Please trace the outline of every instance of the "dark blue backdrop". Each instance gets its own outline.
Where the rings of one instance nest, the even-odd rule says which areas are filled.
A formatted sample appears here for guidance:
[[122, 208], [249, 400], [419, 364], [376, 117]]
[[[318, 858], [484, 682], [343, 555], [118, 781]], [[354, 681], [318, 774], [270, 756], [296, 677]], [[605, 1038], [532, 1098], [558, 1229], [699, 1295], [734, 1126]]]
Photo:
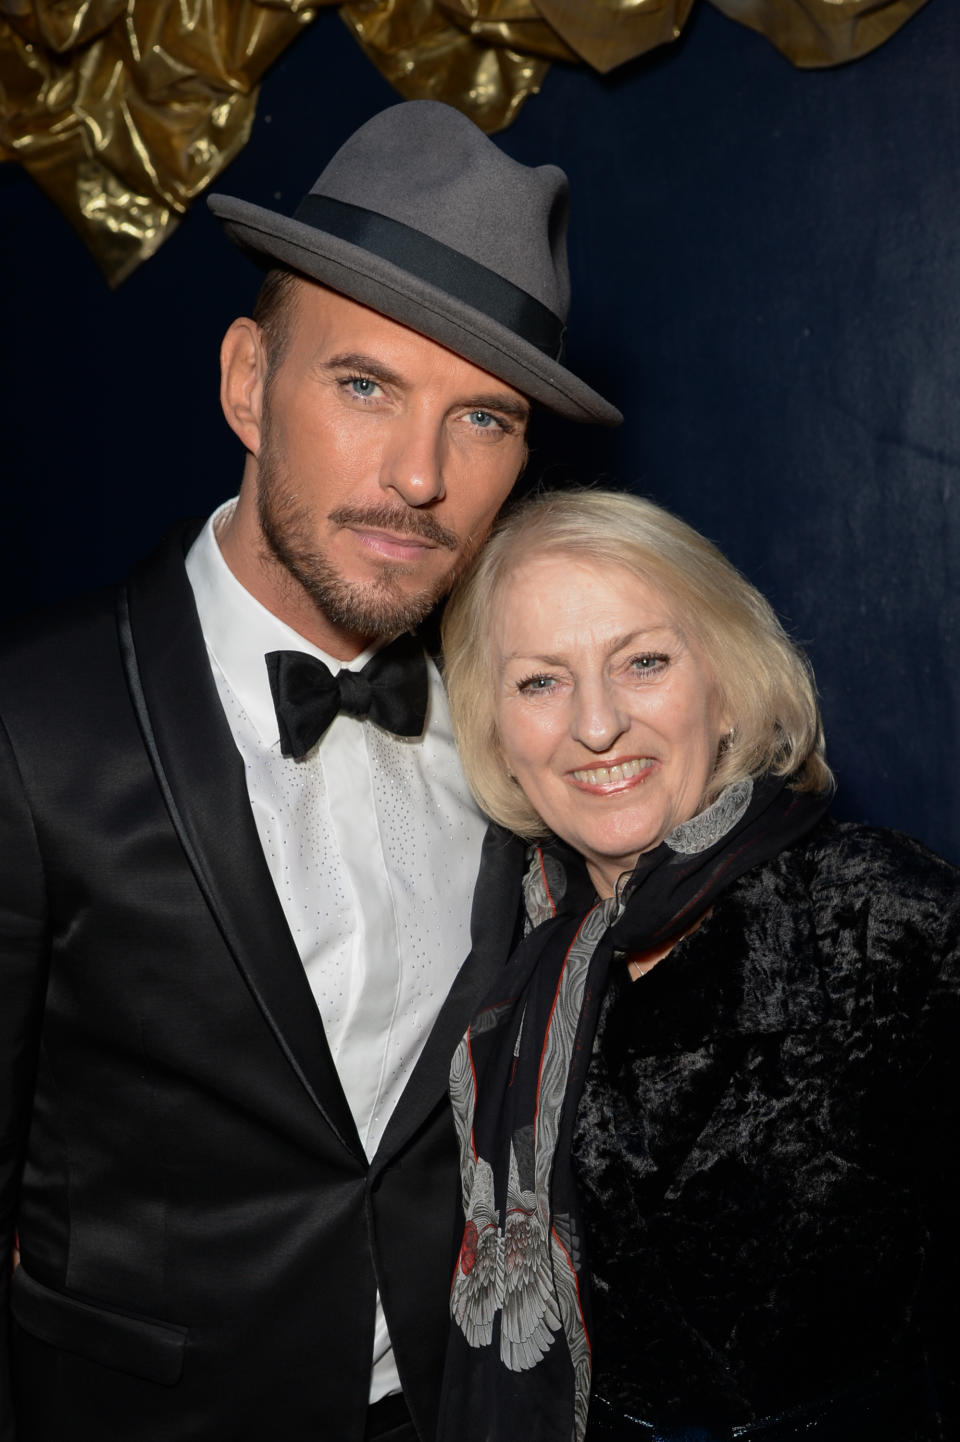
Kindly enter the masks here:
[[[813, 656], [822, 693], [831, 759], [839, 775], [838, 813], [905, 829], [960, 861], [957, 701], [960, 396], [960, 10], [949, 0], [933, 0], [884, 48], [856, 64], [825, 72], [797, 72], [760, 38], [700, 4], [680, 43], [607, 78], [557, 66], [500, 143], [521, 160], [560, 162], [571, 176], [574, 301], [568, 360], [623, 408], [628, 422], [617, 434], [541, 423], [531, 475], [603, 479], [653, 495], [712, 536], [766, 593]], [[198, 202], [169, 242], [116, 293], [110, 294], [68, 225], [17, 166], [0, 167], [0, 280], [4, 337], [2, 398], [4, 509], [0, 606], [9, 613], [120, 575], [177, 516], [203, 513], [237, 488], [241, 456], [218, 411], [217, 349], [222, 330], [251, 304], [258, 278]], [[252, 140], [218, 185], [260, 203], [292, 210], [334, 148], [368, 115], [398, 98], [363, 57], [333, 11], [323, 11], [266, 78]]]

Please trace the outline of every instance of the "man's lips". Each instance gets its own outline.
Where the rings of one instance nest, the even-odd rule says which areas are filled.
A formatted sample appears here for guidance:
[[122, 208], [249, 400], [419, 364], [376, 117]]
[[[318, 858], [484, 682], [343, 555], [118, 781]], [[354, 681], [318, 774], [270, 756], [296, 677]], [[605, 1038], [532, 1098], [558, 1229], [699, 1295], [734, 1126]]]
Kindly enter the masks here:
[[381, 556], [389, 559], [401, 561], [415, 561], [421, 559], [427, 551], [435, 549], [437, 544], [429, 540], [408, 536], [399, 536], [389, 532], [354, 526], [346, 528], [351, 530], [361, 545]]
[[398, 512], [389, 506], [365, 508], [341, 507], [330, 513], [329, 520], [338, 527], [353, 532], [364, 546], [390, 559], [415, 560], [423, 556], [425, 551], [438, 547], [455, 552], [460, 549], [460, 540], [456, 533], [444, 526], [427, 512], [412, 510]]
[[573, 770], [567, 773], [571, 782], [577, 789], [599, 795], [617, 794], [643, 784], [658, 763], [654, 757], [630, 757], [626, 758], [616, 758], [601, 766]]

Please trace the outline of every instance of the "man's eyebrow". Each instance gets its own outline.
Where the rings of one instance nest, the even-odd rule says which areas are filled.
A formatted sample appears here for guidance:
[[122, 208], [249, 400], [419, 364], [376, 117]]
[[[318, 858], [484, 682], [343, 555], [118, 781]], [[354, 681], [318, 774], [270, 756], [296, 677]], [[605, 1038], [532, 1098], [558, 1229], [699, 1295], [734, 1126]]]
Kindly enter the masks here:
[[470, 396], [465, 402], [472, 410], [499, 411], [521, 422], [526, 422], [530, 415], [530, 405], [516, 396], [503, 393], [488, 393], [479, 395]]
[[357, 352], [344, 352], [319, 363], [325, 371], [346, 370], [362, 374], [393, 385], [403, 385], [403, 378], [377, 357]]

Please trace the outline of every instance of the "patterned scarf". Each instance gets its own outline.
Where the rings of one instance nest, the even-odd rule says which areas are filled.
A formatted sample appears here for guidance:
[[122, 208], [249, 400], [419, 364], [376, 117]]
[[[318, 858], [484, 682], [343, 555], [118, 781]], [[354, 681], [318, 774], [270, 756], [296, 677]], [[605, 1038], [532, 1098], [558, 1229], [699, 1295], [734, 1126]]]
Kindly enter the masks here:
[[437, 1442], [582, 1442], [586, 1428], [591, 1370], [589, 1299], [570, 1150], [571, 1136], [611, 960], [645, 951], [683, 935], [737, 877], [792, 845], [821, 818], [829, 798], [791, 792], [780, 778], [732, 784], [708, 810], [677, 828], [654, 850], [644, 855], [613, 897], [598, 902], [580, 855], [557, 840], [536, 848], [524, 886], [530, 930], [471, 1024], [452, 1061], [450, 1088], [460, 1152], [465, 1226], [450, 1297], [452, 1323]]

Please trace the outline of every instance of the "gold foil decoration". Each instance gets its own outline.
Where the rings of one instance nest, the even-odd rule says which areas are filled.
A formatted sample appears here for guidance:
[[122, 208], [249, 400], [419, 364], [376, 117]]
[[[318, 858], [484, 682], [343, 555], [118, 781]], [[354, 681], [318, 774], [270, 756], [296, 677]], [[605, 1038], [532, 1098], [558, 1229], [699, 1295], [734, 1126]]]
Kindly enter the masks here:
[[927, 0], [775, 0], [711, 0], [712, 4], [730, 18], [760, 33], [798, 68], [831, 67], [863, 56], [886, 41], [925, 4]]
[[547, 59], [574, 61], [578, 58], [544, 19], [534, 0], [442, 0], [444, 10], [453, 23], [469, 33], [473, 40], [511, 47], [524, 54], [537, 55]]
[[[250, 136], [261, 75], [326, 0], [0, 0], [0, 160], [19, 160], [76, 227], [111, 285], [117, 285], [169, 235], [190, 202], [211, 183]], [[343, 19], [378, 70], [406, 98], [435, 98], [457, 106], [490, 133], [508, 126], [527, 97], [539, 91], [551, 61], [584, 62], [605, 72], [678, 37], [695, 0], [354, 0], [340, 6]], [[860, 57], [890, 38], [927, 0], [709, 0], [728, 17], [760, 33], [797, 66], [829, 66]]]
[[0, 146], [5, 156], [18, 159], [76, 228], [111, 285], [116, 285], [160, 246], [186, 209], [245, 144], [254, 118], [258, 82], [264, 71], [317, 11], [299, 0], [101, 0], [67, 4], [60, 0], [0, 0]]
[[573, 50], [594, 69], [604, 73], [678, 37], [692, 8], [693, 0], [594, 0], [587, 5], [581, 0], [537, 0], [539, 10]]
[[[525, 99], [541, 87], [549, 60], [584, 61], [604, 73], [679, 37], [695, 0], [354, 0], [341, 6], [341, 15], [379, 71], [406, 98], [436, 98], [457, 106], [490, 133], [508, 125]], [[709, 0], [722, 13], [763, 35], [797, 66], [831, 66], [855, 59], [884, 42], [925, 4], [927, 0]]]
[[[539, 90], [549, 65], [545, 59], [510, 48], [515, 26], [531, 25], [535, 42], [547, 43], [548, 30], [523, 1], [514, 7], [498, 0], [491, 4], [464, 5], [436, 0], [358, 0], [341, 6], [341, 16], [378, 70], [405, 99], [437, 99], [456, 105], [488, 133], [508, 126], [526, 97]], [[505, 28], [502, 33], [507, 44], [491, 43], [494, 35], [489, 31], [476, 39], [472, 27], [488, 22]]]

